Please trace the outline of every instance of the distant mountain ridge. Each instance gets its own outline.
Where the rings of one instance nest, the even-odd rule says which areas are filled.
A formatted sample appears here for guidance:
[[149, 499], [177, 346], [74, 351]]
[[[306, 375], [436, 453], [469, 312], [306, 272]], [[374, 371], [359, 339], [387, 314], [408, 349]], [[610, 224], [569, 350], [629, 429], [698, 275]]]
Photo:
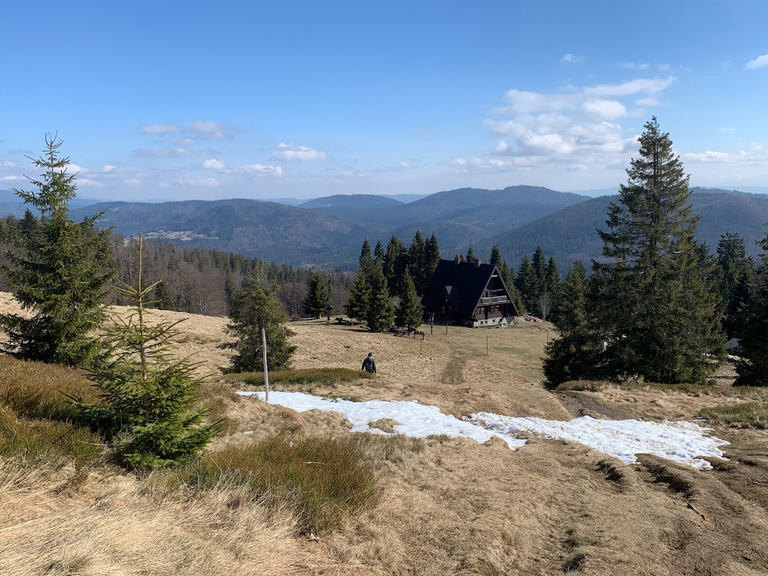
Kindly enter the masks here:
[[[526, 252], [530, 254], [536, 246], [541, 246], [546, 255], [554, 255], [559, 263], [569, 264], [579, 259], [588, 264], [591, 259], [601, 257], [602, 244], [597, 233], [597, 229], [607, 230], [606, 217], [609, 204], [620, 200], [618, 195], [597, 197], [526, 224], [515, 230], [500, 233], [484, 239], [475, 249], [476, 254], [489, 253], [493, 244], [498, 244], [505, 258], [517, 263]], [[727, 232], [738, 233], [744, 241], [748, 256], [756, 256], [760, 251], [754, 243], [768, 234], [768, 198], [759, 195], [728, 191], [699, 191], [692, 194], [691, 199], [693, 214], [700, 217], [696, 235], [697, 240], [706, 243], [713, 252], [721, 236]]]
[[[608, 204], [618, 199], [617, 195], [594, 198], [532, 186], [514, 186], [499, 190], [466, 188], [435, 193], [407, 204], [384, 196], [334, 196], [306, 201], [307, 206], [291, 206], [262, 200], [236, 199], [210, 201], [198, 200], [157, 203], [109, 202], [76, 207], [71, 210], [72, 217], [78, 220], [104, 210], [101, 226], [114, 226], [118, 233], [129, 236], [142, 232], [151, 238], [165, 239], [181, 246], [215, 248], [288, 264], [355, 269], [362, 240], [367, 237], [372, 247], [380, 240], [385, 247], [393, 233], [407, 244], [418, 229], [424, 235], [437, 234], [443, 257], [464, 253], [471, 242], [478, 257], [487, 259], [493, 244], [498, 243], [506, 260], [516, 266], [524, 253], [531, 253], [538, 245], [565, 267], [576, 259], [587, 261], [600, 256], [601, 245], [595, 229], [604, 228]], [[697, 236], [713, 248], [725, 232], [740, 233], [750, 255], [757, 254], [754, 241], [765, 236], [768, 219], [768, 197], [725, 190], [696, 189], [693, 195], [694, 213], [702, 217]], [[23, 215], [24, 205], [17, 201], [7, 206]]]

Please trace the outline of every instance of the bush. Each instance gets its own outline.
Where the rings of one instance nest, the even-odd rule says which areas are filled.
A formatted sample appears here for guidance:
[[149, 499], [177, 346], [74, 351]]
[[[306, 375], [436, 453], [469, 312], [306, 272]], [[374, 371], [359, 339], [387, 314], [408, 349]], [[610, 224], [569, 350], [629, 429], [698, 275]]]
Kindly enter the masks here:
[[699, 416], [714, 424], [722, 424], [735, 427], [765, 429], [768, 428], [768, 406], [762, 403], [753, 402], [739, 404], [707, 408], [701, 410]]
[[[319, 369], [304, 369], [270, 372], [269, 377], [270, 385], [280, 384], [287, 385], [330, 385], [339, 383], [352, 382], [362, 379], [373, 379], [374, 375], [363, 371], [341, 368], [321, 368]], [[227, 382], [257, 386], [264, 386], [264, 373], [254, 372], [228, 375], [224, 377]]]
[[248, 486], [253, 498], [274, 507], [289, 505], [294, 509], [303, 533], [317, 533], [336, 529], [347, 516], [373, 506], [377, 502], [379, 493], [374, 472], [370, 465], [364, 461], [364, 453], [352, 439], [324, 439], [312, 438], [290, 441], [281, 436], [243, 447], [234, 446], [206, 454], [196, 462], [174, 471], [167, 472], [161, 478], [171, 486], [178, 483], [202, 490], [210, 490], [225, 486]]

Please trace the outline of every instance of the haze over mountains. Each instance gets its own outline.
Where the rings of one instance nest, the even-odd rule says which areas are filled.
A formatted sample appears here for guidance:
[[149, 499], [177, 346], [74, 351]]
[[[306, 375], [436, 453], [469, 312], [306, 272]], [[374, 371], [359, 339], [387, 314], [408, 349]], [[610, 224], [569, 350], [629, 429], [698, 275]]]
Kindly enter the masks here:
[[[153, 203], [123, 202], [96, 203], [88, 199], [76, 199], [71, 210], [72, 218], [79, 219], [104, 211], [101, 226], [115, 226], [117, 233], [128, 236], [142, 232], [150, 238], [162, 238], [179, 245], [221, 249], [294, 265], [355, 268], [363, 239], [368, 238], [372, 246], [379, 240], [385, 246], [393, 233], [407, 243], [418, 229], [426, 236], [435, 231], [445, 258], [465, 252], [471, 241], [478, 257], [487, 258], [493, 244], [498, 243], [505, 259], [516, 266], [524, 253], [531, 253], [538, 245], [565, 267], [577, 259], [587, 261], [600, 256], [601, 244], [595, 230], [604, 227], [608, 203], [619, 200], [617, 195], [592, 197], [533, 186], [514, 186], [499, 190], [465, 188], [437, 193], [405, 203], [392, 196], [358, 195], [338, 195], [306, 201], [297, 206], [277, 202], [239, 199]], [[701, 217], [696, 237], [713, 249], [724, 232], [739, 233], [745, 241], [748, 255], [757, 255], [755, 241], [766, 235], [768, 218], [768, 196], [718, 189], [694, 188], [692, 199], [695, 214]], [[0, 190], [0, 212], [22, 216], [25, 208], [14, 194]]]

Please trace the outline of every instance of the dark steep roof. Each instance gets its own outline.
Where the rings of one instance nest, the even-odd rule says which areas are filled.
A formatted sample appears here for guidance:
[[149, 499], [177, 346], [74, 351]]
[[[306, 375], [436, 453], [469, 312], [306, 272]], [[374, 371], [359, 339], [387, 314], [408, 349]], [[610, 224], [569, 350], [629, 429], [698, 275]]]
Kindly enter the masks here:
[[474, 313], [478, 303], [496, 268], [490, 264], [482, 264], [478, 266], [469, 262], [461, 262], [457, 263], [453, 260], [441, 260], [438, 265], [433, 276], [422, 297], [422, 305], [429, 311], [436, 311], [444, 294], [448, 291], [451, 303], [455, 313], [462, 316], [471, 317]]

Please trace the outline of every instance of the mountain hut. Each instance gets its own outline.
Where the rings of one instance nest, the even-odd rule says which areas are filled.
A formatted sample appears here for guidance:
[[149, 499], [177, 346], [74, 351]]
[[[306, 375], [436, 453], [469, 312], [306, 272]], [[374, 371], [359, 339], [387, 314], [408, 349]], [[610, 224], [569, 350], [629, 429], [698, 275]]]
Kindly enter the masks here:
[[453, 260], [441, 260], [422, 298], [422, 303], [428, 320], [433, 313], [435, 323], [443, 323], [473, 327], [481, 327], [512, 324], [519, 313], [504, 282], [495, 266], [477, 261], [473, 263], [463, 261], [458, 257]]

